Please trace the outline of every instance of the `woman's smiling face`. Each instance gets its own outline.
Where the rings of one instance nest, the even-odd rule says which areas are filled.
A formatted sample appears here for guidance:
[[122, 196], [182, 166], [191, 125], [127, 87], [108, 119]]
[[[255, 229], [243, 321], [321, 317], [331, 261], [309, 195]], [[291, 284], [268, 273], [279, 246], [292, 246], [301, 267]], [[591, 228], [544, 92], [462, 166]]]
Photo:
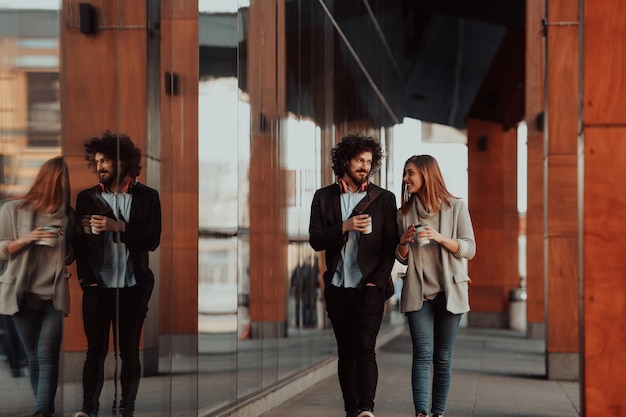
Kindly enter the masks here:
[[414, 194], [418, 192], [422, 188], [423, 182], [423, 178], [422, 174], [418, 171], [417, 165], [412, 162], [407, 162], [404, 172], [403, 181], [406, 185], [406, 189], [410, 194]]

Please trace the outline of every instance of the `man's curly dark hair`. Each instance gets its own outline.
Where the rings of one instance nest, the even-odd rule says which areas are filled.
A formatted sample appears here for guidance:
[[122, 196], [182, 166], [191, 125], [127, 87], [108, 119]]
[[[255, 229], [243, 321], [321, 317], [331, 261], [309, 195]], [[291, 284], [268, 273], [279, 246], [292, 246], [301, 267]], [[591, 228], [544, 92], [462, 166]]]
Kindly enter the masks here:
[[137, 148], [127, 134], [113, 133], [107, 129], [100, 137], [93, 137], [85, 141], [84, 146], [84, 156], [88, 163], [89, 168], [96, 172], [97, 169], [95, 164], [94, 159], [96, 153], [102, 153], [115, 162], [121, 162], [122, 172], [135, 179], [141, 173], [141, 150]]
[[356, 133], [352, 133], [343, 137], [340, 142], [335, 145], [331, 150], [332, 166], [333, 171], [336, 177], [340, 178], [344, 176], [345, 171], [351, 159], [363, 152], [372, 152], [372, 161], [370, 175], [376, 172], [380, 167], [383, 156], [382, 149], [379, 143], [372, 137], [363, 135]]

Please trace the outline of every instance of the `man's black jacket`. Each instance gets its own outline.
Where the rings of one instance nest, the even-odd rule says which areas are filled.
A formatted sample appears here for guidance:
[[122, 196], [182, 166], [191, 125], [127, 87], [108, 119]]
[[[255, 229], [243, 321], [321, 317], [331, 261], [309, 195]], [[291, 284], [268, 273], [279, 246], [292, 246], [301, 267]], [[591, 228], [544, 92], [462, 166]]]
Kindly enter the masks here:
[[[399, 239], [396, 222], [396, 216], [397, 208], [394, 194], [371, 183], [368, 187], [368, 193], [363, 199], [369, 199], [372, 190], [376, 189], [381, 192], [362, 214], [370, 214], [372, 218], [373, 233], [361, 235], [357, 257], [357, 262], [363, 275], [362, 286], [370, 282], [385, 291], [395, 260], [395, 249]], [[324, 273], [324, 285], [330, 285], [341, 255], [341, 251], [347, 239], [347, 233], [342, 235], [342, 217], [340, 201], [341, 192], [339, 185], [335, 183], [316, 191], [312, 203], [309, 230], [309, 241], [313, 249], [317, 251], [326, 250], [325, 256], [327, 269]]]
[[[156, 249], [160, 245], [161, 225], [161, 208], [158, 192], [154, 189], [136, 182], [129, 190], [132, 195], [130, 219], [122, 219], [126, 224], [124, 233], [117, 232], [115, 238], [125, 243], [129, 252], [137, 284], [152, 289], [154, 282], [154, 276], [149, 267], [148, 252]], [[80, 219], [86, 215], [100, 214], [118, 220], [106, 202], [101, 198], [101, 189], [98, 185], [82, 191], [78, 194], [76, 202], [76, 221], [77, 229], [73, 242], [76, 259], [78, 278], [82, 288], [94, 284], [103, 285], [99, 275], [103, 262], [104, 253], [103, 240], [103, 235], [83, 234]]]

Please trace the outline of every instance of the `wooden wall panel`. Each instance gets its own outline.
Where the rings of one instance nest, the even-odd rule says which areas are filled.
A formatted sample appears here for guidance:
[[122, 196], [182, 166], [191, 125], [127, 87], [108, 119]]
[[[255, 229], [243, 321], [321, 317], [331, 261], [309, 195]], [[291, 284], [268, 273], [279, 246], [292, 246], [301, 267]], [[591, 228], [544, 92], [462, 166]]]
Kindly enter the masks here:
[[[526, 252], [526, 265], [527, 277], [526, 281], [527, 293], [527, 320], [529, 324], [534, 323], [540, 324], [545, 322], [545, 282], [544, 262], [545, 258], [544, 247], [544, 225], [545, 221], [544, 188], [544, 133], [528, 134], [527, 143], [527, 164], [528, 168], [527, 179], [527, 209]], [[533, 330], [529, 326], [529, 331]]]
[[542, 22], [545, 17], [545, 6], [546, 0], [526, 0], [525, 100], [525, 118], [527, 129], [527, 201], [526, 224], [526, 274], [528, 334], [532, 337], [537, 337], [538, 333], [546, 330], [533, 326], [543, 326], [545, 319], [545, 285], [544, 262], [544, 147], [545, 87], [545, 51]]
[[[520, 286], [518, 263], [518, 237], [517, 182], [517, 134], [515, 128], [504, 132], [500, 124], [471, 119], [467, 121], [468, 133], [469, 207], [476, 236], [477, 256], [469, 262], [469, 274], [472, 280], [470, 287], [470, 305], [473, 313], [494, 313], [499, 317], [498, 322], [504, 323], [508, 312], [508, 295], [510, 290]], [[486, 137], [486, 150], [479, 150], [479, 142], [484, 141], [481, 137]], [[471, 325], [481, 325], [473, 321]]]
[[570, 0], [554, 0], [548, 2], [547, 51], [547, 75], [546, 82], [547, 106], [546, 193], [547, 227], [546, 231], [547, 269], [547, 361], [548, 377], [552, 379], [578, 379], [578, 366], [575, 362], [568, 370], [555, 364], [578, 360], [579, 345], [578, 312], [580, 277], [578, 266], [578, 221], [579, 217], [578, 196], [578, 152], [580, 117], [580, 72], [579, 51], [580, 45], [579, 2]]
[[554, 22], [558, 21], [563, 22], [577, 22], [579, 19], [579, 0], [548, 0], [548, 22]]
[[[140, 26], [144, 27], [146, 23], [146, 2], [111, 1], [89, 0], [81, 0], [80, 3], [89, 3], [94, 7], [99, 31], [125, 29], [129, 26]], [[64, 9], [68, 11], [68, 16], [72, 19], [77, 19], [79, 1], [63, 0], [64, 5]]]
[[251, 147], [249, 176], [250, 244], [250, 281], [249, 304], [251, 337], [278, 337], [286, 335], [286, 317], [287, 277], [289, 273], [286, 268], [287, 244], [285, 210], [285, 177], [281, 158], [282, 122], [286, 115], [286, 95], [285, 50], [285, 27], [284, 2], [259, 2], [250, 3], [247, 32], [257, 35], [248, 39], [248, 88], [251, 110]]
[[[626, 381], [626, 374], [620, 370], [626, 369], [626, 359], [623, 342], [626, 338], [626, 322], [622, 319], [626, 314], [626, 267], [623, 259], [623, 249], [626, 245], [626, 217], [620, 214], [620, 208], [626, 204], [626, 194], [622, 192], [626, 175], [626, 166], [623, 162], [623, 157], [626, 153], [626, 127], [586, 127], [585, 133], [584, 218], [584, 281], [583, 289], [584, 311], [584, 392], [586, 410], [609, 410], [606, 414], [617, 417], [626, 414], [626, 399], [622, 389]], [[592, 415], [591, 411], [584, 415]]]
[[[147, 182], [145, 166], [146, 162], [146, 54], [137, 51], [145, 51], [146, 35], [145, 5], [140, 7], [136, 2], [121, 2], [114, 11], [111, 4], [94, 3], [99, 17], [99, 29], [96, 35], [85, 35], [80, 33], [78, 27], [78, 3], [64, 0], [63, 7], [61, 42], [61, 92], [63, 143], [63, 152], [69, 165], [73, 205], [78, 191], [91, 186], [97, 182], [96, 175], [89, 171], [83, 158], [83, 143], [86, 139], [101, 134], [105, 129], [127, 133], [142, 150], [144, 168], [139, 179], [143, 183]], [[70, 285], [71, 301], [71, 313], [65, 322], [64, 351], [84, 351], [86, 342], [82, 328], [81, 305], [82, 293], [73, 278]], [[121, 24], [134, 25], [118, 31], [114, 28], [118, 21], [115, 17], [119, 11]], [[73, 277], [77, 278], [72, 266]]]
[[[548, 149], [549, 154], [561, 153], [576, 154], [577, 146], [579, 107], [579, 73], [578, 64], [579, 30], [577, 26], [549, 26], [548, 31], [548, 64], [547, 83], [548, 87], [547, 102], [547, 125], [549, 130]], [[551, 92], [558, 92], [558, 94], [551, 94]]]
[[163, 20], [179, 19], [198, 20], [198, 0], [161, 0], [160, 4], [161, 10], [161, 16]]
[[[577, 184], [578, 158], [576, 154], [564, 155], [549, 155], [547, 163], [547, 167], [549, 174], [547, 178], [548, 196], [547, 209], [548, 220], [547, 233], [548, 237], [577, 236], [578, 228]], [[576, 142], [576, 137], [570, 139]]]
[[548, 291], [547, 295], [548, 301], [547, 349], [550, 353], [565, 352], [577, 352], [579, 348], [578, 330], [579, 322], [578, 310], [579, 279], [577, 250], [578, 246], [578, 240], [576, 236], [570, 237], [556, 237], [548, 240]]
[[626, 113], [624, 109], [624, 98], [626, 94], [626, 72], [622, 69], [626, 67], [626, 55], [624, 51], [624, 40], [626, 36], [626, 2], [613, 0], [601, 3], [586, 1], [584, 21], [585, 29], [585, 34], [583, 38], [585, 55], [583, 67], [584, 73], [590, 76], [585, 76], [583, 109], [585, 124], [626, 124]]
[[[161, 247], [161, 266], [160, 317], [159, 327], [161, 333], [197, 335], [198, 317], [198, 94], [199, 70], [198, 19], [198, 1], [180, 0], [176, 2], [166, 2], [161, 5], [161, 79], [159, 85], [161, 92], [161, 194], [163, 214], [163, 235]], [[165, 72], [172, 72], [178, 77], [178, 92], [173, 95], [164, 94]]]

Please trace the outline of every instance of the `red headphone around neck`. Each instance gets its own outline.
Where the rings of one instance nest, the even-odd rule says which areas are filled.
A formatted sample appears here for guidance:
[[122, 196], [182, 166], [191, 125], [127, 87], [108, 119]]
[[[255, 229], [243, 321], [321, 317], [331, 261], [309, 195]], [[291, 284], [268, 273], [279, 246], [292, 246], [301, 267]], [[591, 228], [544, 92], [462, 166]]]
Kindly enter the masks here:
[[[348, 192], [350, 189], [348, 185], [343, 179], [344, 178], [338, 178], [337, 180], [337, 184], [338, 184], [342, 193]], [[368, 189], [369, 181], [367, 180], [361, 184], [359, 192], [366, 192]]]
[[[134, 182], [132, 179], [127, 181], [124, 187], [124, 192], [127, 194], [134, 184]], [[106, 191], [106, 187], [103, 182], [99, 182], [99, 184], [101, 192], [105, 192]]]

